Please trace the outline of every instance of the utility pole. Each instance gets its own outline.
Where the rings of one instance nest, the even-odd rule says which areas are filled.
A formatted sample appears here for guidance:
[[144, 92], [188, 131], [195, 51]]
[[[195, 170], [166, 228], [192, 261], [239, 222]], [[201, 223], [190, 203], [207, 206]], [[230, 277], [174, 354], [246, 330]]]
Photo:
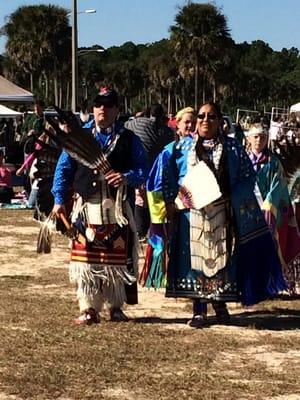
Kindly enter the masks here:
[[75, 112], [77, 107], [77, 100], [78, 80], [78, 59], [77, 55], [78, 45], [77, 19], [77, 0], [73, 0], [72, 15], [72, 102], [71, 107], [73, 112]]

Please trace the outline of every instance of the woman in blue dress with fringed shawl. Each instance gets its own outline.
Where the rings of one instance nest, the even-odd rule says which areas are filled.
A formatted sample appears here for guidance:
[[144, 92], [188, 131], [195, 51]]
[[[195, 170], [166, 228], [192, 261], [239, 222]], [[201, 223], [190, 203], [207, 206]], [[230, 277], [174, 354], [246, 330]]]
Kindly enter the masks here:
[[[285, 288], [279, 261], [272, 238], [254, 194], [255, 174], [251, 163], [243, 147], [235, 140], [222, 134], [220, 128], [222, 120], [222, 115], [216, 103], [204, 103], [200, 108], [197, 118], [196, 134], [169, 144], [158, 157], [151, 171], [147, 184], [148, 198], [152, 221], [156, 227], [168, 221], [171, 228], [167, 272], [166, 297], [185, 297], [194, 299], [194, 314], [205, 314], [205, 306], [200, 306], [211, 301], [219, 322], [229, 322], [229, 316], [225, 302], [241, 302], [245, 305], [252, 305], [269, 298]], [[193, 326], [199, 327], [203, 322], [198, 315], [193, 315], [197, 320]]]

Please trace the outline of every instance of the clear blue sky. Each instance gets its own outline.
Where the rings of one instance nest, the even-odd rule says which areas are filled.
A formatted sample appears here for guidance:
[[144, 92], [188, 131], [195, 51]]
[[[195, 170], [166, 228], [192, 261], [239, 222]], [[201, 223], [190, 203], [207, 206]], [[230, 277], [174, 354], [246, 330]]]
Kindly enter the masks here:
[[[187, 3], [183, 0], [77, 0], [78, 12], [87, 9], [97, 9], [97, 14], [78, 14], [78, 46], [90, 46], [97, 44], [107, 47], [114, 45], [120, 45], [128, 40], [137, 43], [149, 43], [169, 37], [168, 27], [173, 24], [178, 5], [180, 6]], [[280, 50], [284, 47], [288, 48], [295, 47], [300, 50], [300, 0], [215, 0], [214, 4], [220, 7], [227, 18], [232, 37], [238, 43], [245, 41], [250, 42], [257, 39], [265, 40], [274, 50]], [[71, 10], [72, 6], [72, 0], [0, 0], [0, 27], [5, 23], [5, 17], [16, 10], [19, 6], [45, 4], [52, 4], [61, 6]], [[0, 53], [4, 53], [5, 39], [0, 36]], [[207, 1], [197, 1], [202, 3]]]

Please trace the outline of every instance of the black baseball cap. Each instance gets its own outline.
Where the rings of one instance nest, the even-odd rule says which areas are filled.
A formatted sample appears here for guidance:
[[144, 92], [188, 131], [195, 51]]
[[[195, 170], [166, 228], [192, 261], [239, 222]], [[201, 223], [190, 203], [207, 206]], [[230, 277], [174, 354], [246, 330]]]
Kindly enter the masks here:
[[116, 106], [117, 108], [119, 103], [118, 98], [118, 93], [113, 89], [105, 87], [103, 87], [96, 96], [93, 101], [93, 106], [98, 107], [102, 105], [110, 107]]

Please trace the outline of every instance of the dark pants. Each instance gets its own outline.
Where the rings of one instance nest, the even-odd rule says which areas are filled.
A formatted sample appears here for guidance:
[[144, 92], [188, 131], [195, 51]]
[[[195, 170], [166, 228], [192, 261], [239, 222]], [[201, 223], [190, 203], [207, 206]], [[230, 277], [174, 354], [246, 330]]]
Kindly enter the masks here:
[[[207, 314], [207, 303], [200, 302], [198, 299], [194, 299], [196, 300], [193, 300], [193, 313], [194, 315], [198, 315]], [[217, 314], [227, 309], [226, 303], [221, 301], [212, 301], [211, 303], [213, 308], [216, 313]]]
[[5, 186], [0, 186], [0, 203], [11, 203], [11, 199], [13, 198], [14, 192], [13, 194], [13, 189], [9, 187]]
[[149, 229], [150, 223], [150, 218], [149, 209], [141, 206], [135, 205], [134, 214], [135, 221], [136, 223], [137, 231], [139, 238], [144, 237], [147, 235]]

